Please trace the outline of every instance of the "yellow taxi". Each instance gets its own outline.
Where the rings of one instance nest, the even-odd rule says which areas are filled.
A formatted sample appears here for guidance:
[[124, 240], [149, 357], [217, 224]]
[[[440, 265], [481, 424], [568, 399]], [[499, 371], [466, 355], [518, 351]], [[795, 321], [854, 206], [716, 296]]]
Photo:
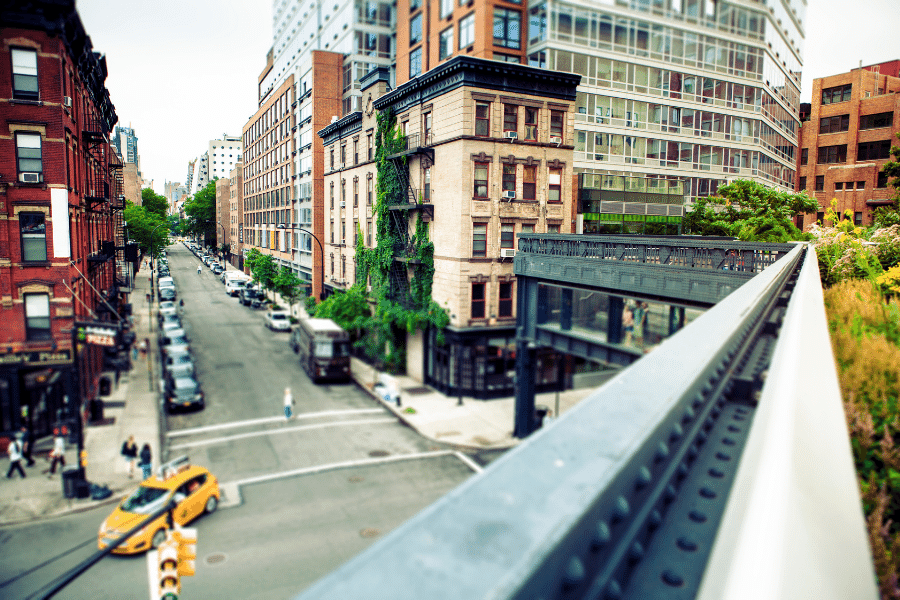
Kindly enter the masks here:
[[[135, 492], [125, 498], [101, 525], [98, 534], [98, 546], [101, 550], [130, 530], [144, 518], [160, 509], [174, 499], [173, 521], [179, 525], [185, 525], [202, 514], [215, 512], [221, 495], [217, 480], [206, 468], [190, 464], [186, 456], [161, 465], [156, 475], [143, 481]], [[130, 554], [144, 551], [157, 547], [165, 540], [168, 527], [167, 518], [164, 514], [145, 526], [116, 548], [113, 553]]]

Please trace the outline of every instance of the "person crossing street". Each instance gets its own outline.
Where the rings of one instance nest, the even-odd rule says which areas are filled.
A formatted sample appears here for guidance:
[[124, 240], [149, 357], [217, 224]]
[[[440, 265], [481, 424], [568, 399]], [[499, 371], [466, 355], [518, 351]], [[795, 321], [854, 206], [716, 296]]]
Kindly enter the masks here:
[[201, 275], [202, 271], [202, 269], [201, 265], [198, 265], [197, 270], [197, 274], [200, 275]]

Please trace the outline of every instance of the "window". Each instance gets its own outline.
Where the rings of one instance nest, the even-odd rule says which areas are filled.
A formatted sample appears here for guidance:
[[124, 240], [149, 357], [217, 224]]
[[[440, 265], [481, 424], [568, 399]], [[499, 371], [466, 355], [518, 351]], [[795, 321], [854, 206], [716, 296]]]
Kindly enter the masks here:
[[24, 298], [26, 329], [26, 339], [30, 341], [51, 339], [50, 306], [48, 294], [25, 294]]
[[443, 60], [451, 56], [453, 52], [453, 26], [451, 26], [440, 33], [439, 50], [439, 60]]
[[410, 20], [409, 29], [409, 42], [410, 46], [414, 45], [422, 40], [422, 13], [419, 13]]
[[475, 223], [473, 226], [473, 240], [472, 253], [473, 257], [482, 257], [486, 256], [487, 234], [487, 223]]
[[518, 107], [514, 105], [510, 105], [504, 104], [504, 118], [503, 127], [504, 133], [509, 132], [517, 132], [517, 119]]
[[370, 205], [372, 204], [373, 196], [373, 179], [370, 173], [367, 179], [367, 204]]
[[431, 169], [432, 168], [428, 167], [424, 169], [423, 177], [424, 187], [424, 201], [427, 203], [431, 201]]
[[495, 60], [503, 62], [513, 63], [520, 64], [522, 61], [520, 56], [514, 55], [504, 54], [495, 52], [492, 57], [494, 61]]
[[799, 178], [799, 189], [802, 191], [806, 189], [807, 185], [807, 179], [805, 176]]
[[358, 206], [359, 181], [358, 177], [354, 177], [353, 182], [353, 206], [356, 207]]
[[37, 50], [11, 48], [12, 66], [12, 80], [13, 98], [20, 99], [35, 100], [39, 99], [37, 64]]
[[476, 162], [474, 169], [474, 197], [479, 198], [488, 198], [488, 173], [489, 163], [484, 163]]
[[334, 181], [330, 182], [330, 208], [334, 210], [334, 192], [335, 186]]
[[502, 174], [502, 191], [505, 192], [510, 191], [515, 193], [516, 187], [516, 165], [514, 164], [504, 164]]
[[500, 247], [509, 249], [514, 248], [515, 234], [515, 225], [511, 223], [507, 224], [501, 224], [500, 229]]
[[343, 167], [346, 163], [346, 146], [345, 144], [340, 146], [340, 166]]
[[886, 173], [879, 171], [878, 173], [876, 185], [877, 188], [886, 188], [888, 185], [888, 177]]
[[493, 45], [515, 49], [520, 49], [520, 26], [521, 16], [518, 11], [495, 7], [493, 21]]
[[22, 250], [22, 261], [47, 261], [47, 252], [45, 218], [45, 214], [41, 212], [21, 212], [19, 216]]
[[837, 182], [833, 185], [835, 186], [835, 191], [842, 191], [843, 189], [843, 182]]
[[523, 234], [533, 234], [534, 232], [534, 224], [522, 224], [520, 233]]
[[863, 225], [862, 224], [862, 212], [854, 212], [854, 225], [859, 226]]
[[358, 147], [359, 143], [358, 140], [354, 139], [353, 142], [353, 164], [355, 165], [359, 163], [359, 158]]
[[513, 317], [513, 300], [512, 298], [513, 282], [501, 282], [499, 285], [498, 317]]
[[454, 4], [452, 0], [440, 0], [440, 18], [444, 18], [448, 16], [452, 13]]
[[343, 208], [345, 201], [346, 203], [346, 181], [345, 179], [341, 179], [340, 186], [340, 198], [342, 205], [341, 205]]
[[485, 316], [485, 283], [472, 283], [471, 319], [483, 319]]
[[537, 166], [529, 166], [524, 166], [523, 189], [523, 199], [528, 200], [536, 200], [536, 178]]
[[891, 140], [882, 140], [878, 141], [860, 143], [858, 147], [857, 161], [886, 159], [890, 158], [890, 154]]
[[42, 180], [42, 173], [41, 138], [40, 134], [34, 133], [16, 133], [17, 167], [20, 175], [20, 179], [24, 181], [30, 181], [26, 176], [20, 174], [28, 173], [36, 173], [35, 183]]
[[820, 176], [816, 176], [815, 185], [815, 191], [823, 191], [824, 189], [824, 175], [818, 175]]
[[807, 165], [808, 163], [809, 148], [804, 148], [801, 151], [800, 165]]
[[558, 224], [549, 224], [547, 227], [547, 232], [549, 233], [556, 234], [560, 233], [560, 225]]
[[882, 113], [869, 115], [860, 116], [860, 125], [859, 129], [862, 130], [887, 127], [891, 127], [893, 123], [893, 112]]
[[486, 137], [490, 135], [490, 103], [486, 102], [476, 102], [475, 107], [475, 135]]
[[475, 17], [474, 12], [459, 20], [459, 49], [462, 50], [474, 43], [474, 33]]
[[563, 117], [564, 113], [561, 111], [551, 111], [550, 116], [550, 137], [557, 137], [563, 140]]
[[857, 190], [861, 190], [865, 189], [865, 181], [857, 181], [856, 184], [856, 188]]
[[411, 51], [409, 57], [409, 77], [411, 78], [420, 75], [422, 71], [422, 47], [420, 46]]
[[845, 85], [828, 88], [822, 90], [822, 104], [831, 104], [850, 100], [852, 88], [852, 84]]
[[849, 114], [837, 115], [820, 119], [819, 133], [822, 134], [847, 131], [849, 126]]
[[548, 202], [561, 202], [561, 183], [562, 169], [549, 169], [549, 182]]
[[847, 148], [846, 143], [842, 145], [828, 146], [819, 147], [818, 152], [817, 164], [823, 164], [842, 163], [846, 162], [846, 154]]
[[410, 0], [409, 7], [410, 12], [417, 10], [421, 5], [421, 0]]
[[538, 108], [525, 107], [525, 140], [532, 141], [537, 141]]
[[331, 170], [334, 170], [335, 166], [335, 155], [334, 150], [332, 147], [330, 150], [330, 166]]

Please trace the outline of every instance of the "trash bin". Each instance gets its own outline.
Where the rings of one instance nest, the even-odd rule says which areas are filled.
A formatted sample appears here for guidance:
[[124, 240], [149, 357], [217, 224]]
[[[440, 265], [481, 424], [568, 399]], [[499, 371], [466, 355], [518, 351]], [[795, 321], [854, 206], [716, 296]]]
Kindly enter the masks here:
[[534, 420], [535, 424], [535, 430], [540, 429], [543, 425], [544, 420], [546, 416], [550, 409], [544, 405], [536, 405], [535, 410]]
[[82, 499], [90, 497], [90, 488], [91, 484], [87, 480], [82, 478], [75, 481], [75, 498]]
[[84, 469], [80, 467], [68, 467], [63, 470], [61, 476], [62, 480], [63, 492], [65, 498], [76, 498], [78, 489], [78, 482], [85, 482], [85, 476]]
[[[104, 376], [100, 379], [99, 386], [99, 396], [110, 396], [111, 392], [112, 383], [109, 377]], [[113, 359], [109, 361], [111, 363], [116, 359]]]
[[94, 422], [98, 422], [103, 420], [104, 416], [104, 407], [103, 400], [99, 399], [93, 399], [90, 403], [90, 421]]

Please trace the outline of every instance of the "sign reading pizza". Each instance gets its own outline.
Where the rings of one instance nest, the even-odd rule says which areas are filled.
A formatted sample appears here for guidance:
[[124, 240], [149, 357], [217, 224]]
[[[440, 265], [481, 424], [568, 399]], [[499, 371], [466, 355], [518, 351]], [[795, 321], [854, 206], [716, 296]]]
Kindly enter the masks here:
[[118, 326], [105, 323], [76, 323], [76, 338], [79, 342], [87, 344], [108, 347], [115, 347], [117, 343], [119, 331]]

